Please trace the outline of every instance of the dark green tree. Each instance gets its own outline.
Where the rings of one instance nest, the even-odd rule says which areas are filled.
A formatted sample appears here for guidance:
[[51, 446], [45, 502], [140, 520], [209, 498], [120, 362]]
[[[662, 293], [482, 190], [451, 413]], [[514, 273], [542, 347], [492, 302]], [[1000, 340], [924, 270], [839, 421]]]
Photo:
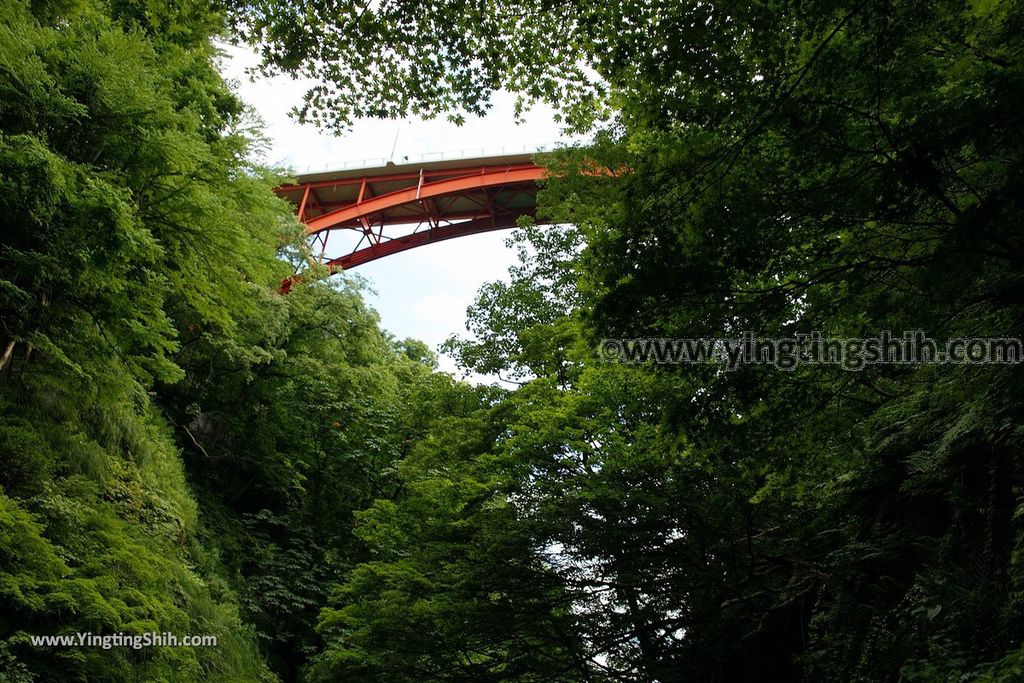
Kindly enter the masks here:
[[[325, 13], [315, 1], [279, 15], [256, 3], [242, 6], [235, 17], [267, 44], [265, 68], [322, 77], [299, 114], [343, 127], [352, 115], [482, 111], [499, 87], [552, 103], [577, 127], [612, 114], [591, 148], [557, 157], [545, 201], [551, 220], [576, 225], [564, 241], [583, 246], [571, 259], [549, 239], [538, 240], [535, 265], [508, 285], [488, 286], [470, 315], [476, 340], [449, 343], [471, 368], [536, 377], [510, 400], [514, 416], [500, 452], [523, 467], [521, 523], [538, 531], [535, 549], [559, 547], [558, 559], [576, 563], [557, 575], [571, 594], [589, 656], [613, 676], [647, 680], [731, 680], [763, 675], [828, 680], [1012, 678], [1020, 660], [1020, 366], [805, 366], [790, 372], [755, 366], [731, 372], [709, 365], [624, 370], [602, 367], [593, 349], [603, 337], [790, 336], [817, 330], [841, 339], [920, 329], [935, 337], [1021, 337], [1021, 9], [1018, 3], [896, 2], [724, 5], [701, 3], [449, 3], [337, 5]], [[595, 602], [589, 580], [607, 593], [608, 603]]]

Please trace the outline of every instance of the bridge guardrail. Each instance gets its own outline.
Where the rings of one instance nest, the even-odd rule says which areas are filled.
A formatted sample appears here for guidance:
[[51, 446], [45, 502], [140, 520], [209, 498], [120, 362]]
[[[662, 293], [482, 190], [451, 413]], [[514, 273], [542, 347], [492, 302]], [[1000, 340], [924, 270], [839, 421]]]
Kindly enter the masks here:
[[427, 152], [416, 155], [397, 155], [389, 159], [382, 157], [309, 165], [297, 173], [304, 174], [382, 167], [392, 162], [400, 165], [466, 159], [485, 158], [491, 156], [502, 156], [512, 154], [533, 154], [552, 150], [562, 143], [541, 143], [539, 144], [513, 145], [473, 148], [435, 152]]

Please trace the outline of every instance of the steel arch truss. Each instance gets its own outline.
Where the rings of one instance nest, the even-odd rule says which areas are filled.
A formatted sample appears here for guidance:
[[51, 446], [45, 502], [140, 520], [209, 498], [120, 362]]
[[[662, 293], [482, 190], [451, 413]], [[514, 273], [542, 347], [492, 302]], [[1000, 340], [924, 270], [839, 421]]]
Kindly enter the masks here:
[[[514, 227], [520, 215], [535, 215], [537, 182], [545, 176], [545, 170], [527, 157], [519, 157], [427, 164], [417, 168], [393, 166], [304, 176], [297, 183], [280, 187], [276, 192], [296, 206], [298, 218], [305, 226], [320, 262], [332, 269], [347, 269], [396, 253], [434, 242], [490, 231]], [[348, 231], [358, 237], [354, 247], [339, 256], [326, 257], [329, 237], [336, 231]]]

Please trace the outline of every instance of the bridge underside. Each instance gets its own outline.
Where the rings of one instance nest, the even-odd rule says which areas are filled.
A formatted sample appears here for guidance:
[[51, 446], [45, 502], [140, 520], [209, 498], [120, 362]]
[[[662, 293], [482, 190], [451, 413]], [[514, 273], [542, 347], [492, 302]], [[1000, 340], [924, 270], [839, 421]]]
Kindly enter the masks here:
[[[304, 223], [319, 261], [333, 269], [347, 269], [389, 255], [431, 243], [468, 235], [514, 227], [520, 216], [535, 216], [537, 181], [544, 177], [546, 171], [533, 162], [530, 155], [505, 156], [419, 164], [327, 172], [301, 176], [296, 183], [281, 187], [276, 191], [295, 206], [299, 220]], [[334, 241], [344, 243], [328, 245], [332, 235], [339, 235]]]

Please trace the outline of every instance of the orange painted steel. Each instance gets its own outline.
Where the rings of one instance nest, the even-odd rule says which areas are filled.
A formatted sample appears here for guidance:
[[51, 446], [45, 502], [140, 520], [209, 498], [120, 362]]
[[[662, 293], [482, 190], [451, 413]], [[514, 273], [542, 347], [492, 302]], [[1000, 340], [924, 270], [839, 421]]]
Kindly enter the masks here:
[[[486, 158], [327, 172], [300, 177], [297, 182], [278, 188], [277, 193], [293, 204], [314, 245], [320, 245], [320, 262], [332, 269], [347, 269], [396, 253], [427, 244], [472, 234], [514, 227], [520, 215], [535, 216], [537, 183], [547, 175], [545, 169], [535, 163], [528, 154]], [[334, 231], [349, 231], [359, 236], [358, 244], [348, 253], [330, 259], [325, 256], [328, 238]]]

